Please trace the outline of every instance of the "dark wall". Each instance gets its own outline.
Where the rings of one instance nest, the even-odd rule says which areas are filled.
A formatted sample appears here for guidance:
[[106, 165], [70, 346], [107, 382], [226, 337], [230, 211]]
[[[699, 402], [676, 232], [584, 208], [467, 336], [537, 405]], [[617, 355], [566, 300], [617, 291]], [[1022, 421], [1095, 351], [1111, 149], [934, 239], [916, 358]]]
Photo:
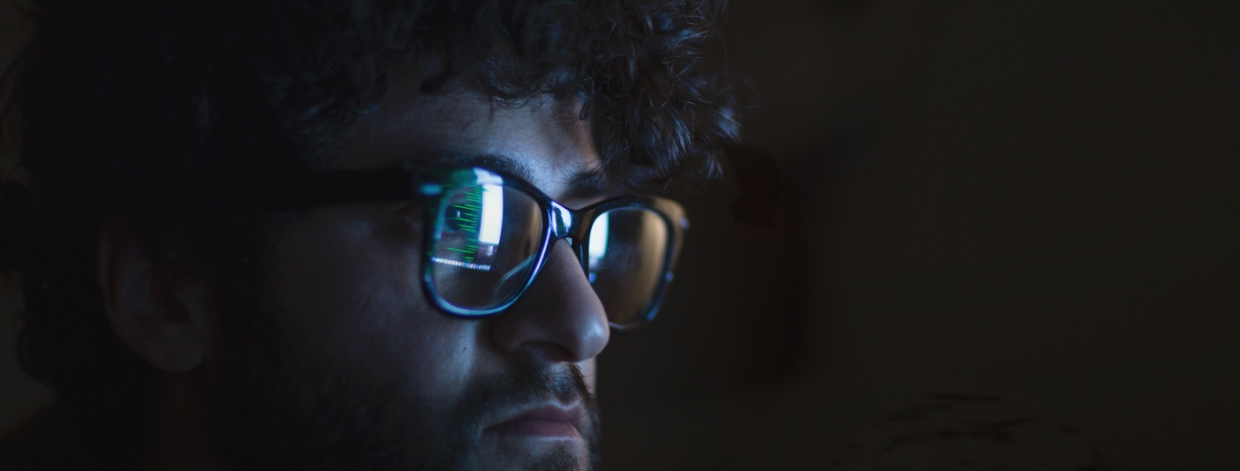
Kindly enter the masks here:
[[748, 142], [775, 155], [784, 173], [786, 201], [775, 231], [738, 225], [725, 211], [737, 191], [732, 182], [697, 203], [690, 251], [665, 318], [640, 338], [620, 339], [604, 354], [600, 391], [607, 416], [606, 469], [821, 469], [836, 461], [833, 444], [865, 442], [889, 413], [934, 392], [986, 396], [1064, 436], [1047, 455], [1083, 448], [1098, 453], [1097, 463], [1124, 470], [1240, 469], [1240, 360], [1240, 68], [1240, 8], [1235, 2], [1049, 2], [737, 1], [733, 5], [727, 47], [732, 70], [749, 78], [762, 100], [748, 121]]

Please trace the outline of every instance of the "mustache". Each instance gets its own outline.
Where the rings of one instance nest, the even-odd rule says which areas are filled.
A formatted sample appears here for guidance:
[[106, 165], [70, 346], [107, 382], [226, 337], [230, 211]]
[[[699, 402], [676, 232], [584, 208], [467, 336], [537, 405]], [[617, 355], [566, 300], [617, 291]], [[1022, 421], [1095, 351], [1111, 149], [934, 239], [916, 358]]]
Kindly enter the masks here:
[[[598, 416], [597, 403], [580, 368], [573, 363], [559, 369], [547, 363], [522, 363], [513, 365], [504, 372], [478, 379], [467, 390], [465, 398], [460, 402], [465, 408], [462, 413], [479, 423], [493, 418], [493, 414], [532, 403], [544, 401], [552, 397], [565, 404], [580, 403], [587, 414], [590, 429], [597, 428]], [[482, 422], [475, 426], [483, 426]]]

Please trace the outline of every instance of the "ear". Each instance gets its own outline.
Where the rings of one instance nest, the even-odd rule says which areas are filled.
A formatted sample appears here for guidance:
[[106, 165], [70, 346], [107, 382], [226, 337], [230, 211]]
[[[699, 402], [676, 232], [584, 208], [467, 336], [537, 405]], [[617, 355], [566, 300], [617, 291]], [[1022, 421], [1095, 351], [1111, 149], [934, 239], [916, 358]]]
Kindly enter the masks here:
[[124, 345], [142, 359], [155, 368], [170, 372], [187, 372], [203, 363], [208, 337], [209, 300], [206, 286], [200, 283], [175, 282], [167, 271], [155, 265], [149, 251], [139, 243], [131, 226], [121, 218], [109, 217], [101, 228], [96, 269], [110, 326]]

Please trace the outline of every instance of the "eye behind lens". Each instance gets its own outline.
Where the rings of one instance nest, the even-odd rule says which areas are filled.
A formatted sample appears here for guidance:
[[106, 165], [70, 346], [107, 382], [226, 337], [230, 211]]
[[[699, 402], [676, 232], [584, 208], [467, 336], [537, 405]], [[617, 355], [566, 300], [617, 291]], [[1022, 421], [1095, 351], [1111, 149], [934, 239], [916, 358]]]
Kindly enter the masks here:
[[628, 207], [614, 209], [597, 217], [591, 229], [589, 245], [589, 278], [612, 323], [620, 325], [641, 323], [658, 303], [657, 297], [666, 281], [668, 250], [671, 239], [671, 231], [665, 219], [659, 214], [649, 209]]
[[482, 311], [496, 308], [514, 299], [527, 286], [538, 252], [544, 225], [541, 207], [532, 196], [498, 182], [460, 186], [447, 192], [441, 212], [431, 260], [431, 275], [436, 293], [448, 304], [462, 311]]

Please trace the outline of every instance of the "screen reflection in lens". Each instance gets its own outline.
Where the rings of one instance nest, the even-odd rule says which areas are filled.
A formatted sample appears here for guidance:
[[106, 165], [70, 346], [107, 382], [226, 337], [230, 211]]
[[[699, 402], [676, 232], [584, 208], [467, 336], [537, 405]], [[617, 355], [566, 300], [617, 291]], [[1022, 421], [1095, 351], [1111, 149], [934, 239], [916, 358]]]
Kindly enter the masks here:
[[433, 263], [432, 280], [439, 296], [456, 308], [479, 310], [497, 307], [512, 297], [525, 285], [536, 255], [539, 237], [543, 226], [538, 203], [531, 196], [506, 186], [501, 176], [483, 169], [473, 169], [465, 183], [450, 190], [440, 211], [442, 219], [435, 249], [431, 258]]

